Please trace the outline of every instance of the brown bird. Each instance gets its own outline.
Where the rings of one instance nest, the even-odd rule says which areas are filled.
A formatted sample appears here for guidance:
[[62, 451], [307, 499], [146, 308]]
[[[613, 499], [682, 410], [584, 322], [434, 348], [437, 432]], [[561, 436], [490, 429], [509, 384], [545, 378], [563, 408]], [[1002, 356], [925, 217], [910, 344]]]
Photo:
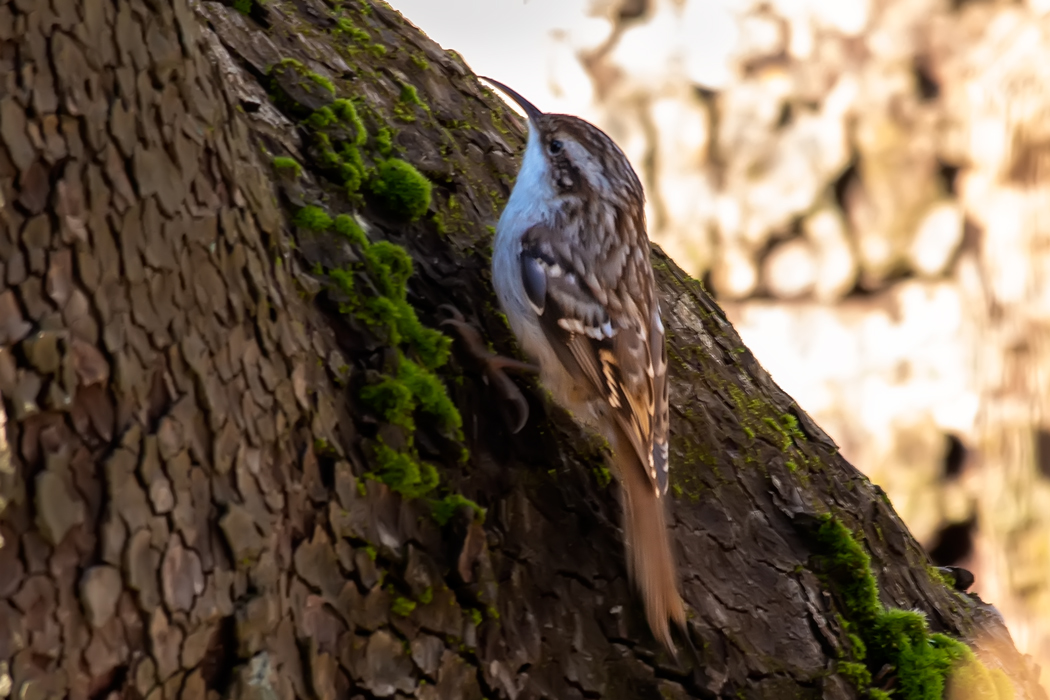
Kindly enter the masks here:
[[604, 132], [586, 121], [570, 115], [544, 113], [503, 84], [484, 77], [520, 105], [528, 116], [529, 136], [515, 185], [497, 226], [492, 269], [495, 290], [512, 329], [526, 353], [538, 363], [541, 380], [559, 404], [608, 440], [612, 449], [614, 471], [620, 483], [628, 570], [644, 601], [648, 622], [656, 638], [674, 654], [668, 619], [685, 629], [685, 614], [667, 529], [665, 506], [668, 483], [669, 416], [665, 335], [657, 300], [644, 212], [644, 192], [638, 177], [622, 151]]

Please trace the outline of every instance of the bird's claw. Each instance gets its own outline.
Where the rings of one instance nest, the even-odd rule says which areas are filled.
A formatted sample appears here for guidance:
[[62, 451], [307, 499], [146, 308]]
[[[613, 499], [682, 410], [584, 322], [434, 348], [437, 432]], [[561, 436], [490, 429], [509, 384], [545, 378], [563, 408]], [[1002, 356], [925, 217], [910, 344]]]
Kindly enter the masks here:
[[465, 320], [461, 312], [451, 305], [445, 304], [440, 307], [451, 316], [439, 324], [454, 329], [462, 341], [470, 357], [479, 365], [486, 383], [494, 389], [501, 400], [498, 404], [505, 423], [512, 434], [519, 432], [527, 422], [529, 414], [529, 405], [522, 392], [506, 373], [506, 369], [531, 373], [540, 372], [537, 366], [493, 353], [487, 348], [477, 328]]

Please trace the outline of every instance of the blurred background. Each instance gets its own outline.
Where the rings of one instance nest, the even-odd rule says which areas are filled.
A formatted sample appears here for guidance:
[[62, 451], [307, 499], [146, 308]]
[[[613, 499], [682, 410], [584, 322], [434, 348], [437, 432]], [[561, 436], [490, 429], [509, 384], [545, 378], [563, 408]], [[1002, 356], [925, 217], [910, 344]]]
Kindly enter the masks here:
[[442, 45], [459, 52], [474, 70], [510, 84], [543, 110], [575, 113], [603, 127], [623, 148], [646, 184], [651, 237], [714, 293], [751, 349], [773, 376], [838, 442], [845, 456], [881, 485], [936, 563], [962, 565], [976, 574], [974, 589], [1003, 613], [1019, 648], [1050, 666], [1050, 267], [1050, 0], [392, 0], [393, 6]]

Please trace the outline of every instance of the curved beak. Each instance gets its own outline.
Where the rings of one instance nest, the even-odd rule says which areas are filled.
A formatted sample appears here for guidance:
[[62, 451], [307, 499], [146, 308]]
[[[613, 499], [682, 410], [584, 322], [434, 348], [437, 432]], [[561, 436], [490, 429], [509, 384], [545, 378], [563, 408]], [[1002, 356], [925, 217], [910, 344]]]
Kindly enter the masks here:
[[537, 124], [537, 118], [543, 113], [514, 90], [499, 82], [488, 77], [478, 76], [481, 79], [490, 83], [510, 97], [514, 101], [524, 110], [530, 122]]

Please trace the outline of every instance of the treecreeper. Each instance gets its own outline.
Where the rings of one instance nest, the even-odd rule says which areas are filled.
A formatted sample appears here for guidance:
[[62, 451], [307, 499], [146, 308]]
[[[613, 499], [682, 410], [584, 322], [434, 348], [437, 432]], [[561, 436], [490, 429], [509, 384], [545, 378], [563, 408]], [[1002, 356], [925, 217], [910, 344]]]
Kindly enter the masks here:
[[644, 602], [647, 620], [655, 637], [674, 655], [669, 619], [685, 633], [685, 613], [667, 527], [669, 409], [665, 334], [656, 293], [644, 212], [644, 189], [628, 160], [611, 138], [595, 126], [575, 116], [542, 112], [514, 91], [495, 80], [484, 78], [518, 103], [528, 116], [528, 140], [516, 181], [496, 229], [492, 267], [493, 282], [500, 304], [523, 350], [538, 365], [541, 380], [558, 404], [609, 441], [614, 473], [619, 480], [628, 573]]

